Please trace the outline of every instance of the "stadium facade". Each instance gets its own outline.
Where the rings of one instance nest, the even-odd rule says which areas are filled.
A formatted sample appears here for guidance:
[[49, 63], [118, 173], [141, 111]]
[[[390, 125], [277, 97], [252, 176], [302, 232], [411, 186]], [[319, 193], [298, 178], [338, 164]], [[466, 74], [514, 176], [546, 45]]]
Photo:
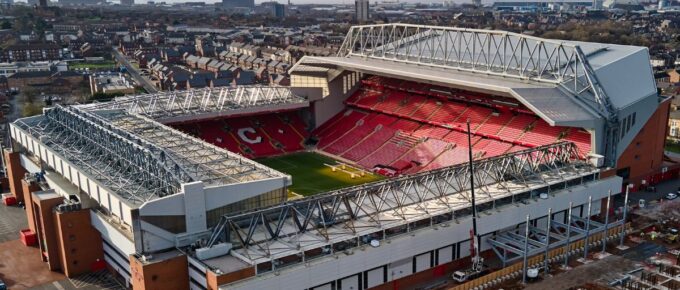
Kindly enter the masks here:
[[[475, 177], [482, 254], [504, 253], [504, 260], [511, 263], [504, 234], [511, 235], [529, 214], [535, 228], [546, 228], [548, 209], [553, 210], [550, 228], [571, 227], [566, 220], [587, 218], [602, 211], [599, 205], [588, 212], [588, 201], [604, 206], [608, 193], [618, 194], [626, 183], [650, 183], [664, 168], [663, 143], [670, 101], [658, 97], [646, 47], [549, 40], [501, 31], [391, 24], [351, 27], [337, 57], [305, 57], [291, 69], [292, 87], [248, 87], [208, 89], [123, 97], [108, 102], [46, 109], [42, 115], [20, 119], [10, 125], [12, 146], [4, 151], [12, 194], [25, 203], [31, 231], [38, 236], [43, 259], [51, 269], [72, 276], [106, 267], [136, 289], [389, 289], [411, 285], [467, 265], [471, 225], [470, 176]], [[250, 160], [257, 157], [314, 149], [348, 164], [391, 176], [383, 180], [287, 201], [287, 190], [295, 178]], [[467, 143], [459, 139], [467, 122], [473, 124], [475, 168], [466, 167]], [[607, 227], [595, 222], [589, 232], [603, 232]], [[573, 239], [584, 239], [584, 231], [576, 230]], [[545, 248], [561, 247], [564, 243], [546, 243]], [[542, 250], [532, 246], [528, 254]]]

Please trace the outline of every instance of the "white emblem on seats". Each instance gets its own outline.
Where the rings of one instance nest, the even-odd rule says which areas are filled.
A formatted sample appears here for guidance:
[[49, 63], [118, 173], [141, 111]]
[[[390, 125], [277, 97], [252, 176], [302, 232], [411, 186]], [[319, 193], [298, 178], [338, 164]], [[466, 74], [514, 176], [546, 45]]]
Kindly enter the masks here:
[[255, 129], [251, 127], [245, 127], [247, 128], [242, 128], [238, 129], [237, 133], [240, 138], [244, 141], [250, 144], [256, 144], [262, 142], [262, 137], [260, 136], [255, 136], [255, 138], [252, 138], [246, 135], [246, 133], [252, 134], [256, 134], [257, 133]]

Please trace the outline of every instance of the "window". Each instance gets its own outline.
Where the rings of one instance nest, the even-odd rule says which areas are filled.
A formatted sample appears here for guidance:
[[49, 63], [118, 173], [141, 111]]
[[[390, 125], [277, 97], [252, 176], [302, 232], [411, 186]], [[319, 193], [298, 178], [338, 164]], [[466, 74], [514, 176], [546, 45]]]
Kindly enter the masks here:
[[623, 138], [625, 134], [625, 128], [622, 127], [624, 126], [621, 126], [620, 131], [621, 131], [620, 138], [620, 139], [624, 139]]
[[634, 112], [632, 116], [632, 124], [635, 125], [636, 121], [636, 112]]

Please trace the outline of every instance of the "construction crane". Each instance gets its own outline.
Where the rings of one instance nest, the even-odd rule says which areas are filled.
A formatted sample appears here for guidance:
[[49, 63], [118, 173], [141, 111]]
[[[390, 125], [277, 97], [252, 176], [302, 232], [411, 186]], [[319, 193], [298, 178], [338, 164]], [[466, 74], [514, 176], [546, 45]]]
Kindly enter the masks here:
[[471, 139], [470, 121], [468, 118], [467, 123], [468, 151], [468, 155], [469, 159], [468, 162], [470, 174], [470, 186], [472, 209], [472, 228], [470, 232], [470, 245], [471, 267], [468, 269], [460, 271], [455, 271], [452, 275], [453, 279], [458, 282], [464, 282], [468, 280], [479, 276], [484, 273], [484, 268], [483, 264], [484, 260], [480, 255], [480, 245], [479, 236], [477, 230], [477, 212], [474, 188], [474, 173], [472, 148]]

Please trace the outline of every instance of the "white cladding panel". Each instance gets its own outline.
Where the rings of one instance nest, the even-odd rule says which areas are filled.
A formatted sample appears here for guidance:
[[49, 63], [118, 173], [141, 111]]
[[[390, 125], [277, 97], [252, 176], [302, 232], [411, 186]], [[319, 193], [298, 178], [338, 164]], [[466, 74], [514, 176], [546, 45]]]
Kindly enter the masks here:
[[438, 261], [437, 265], [439, 265], [447, 263], [452, 261], [453, 253], [453, 246], [449, 246], [437, 250], [438, 254]]
[[566, 213], [565, 211], [561, 211], [561, 212], [556, 213], [553, 218], [553, 220], [559, 222], [564, 223], [565, 221]]
[[111, 262], [115, 262], [115, 265], [116, 264], [123, 267], [126, 272], [130, 272], [130, 268], [129, 261], [122, 258], [119, 253], [116, 252], [116, 250], [110, 247], [105, 243], [103, 243], [103, 249], [106, 254], [112, 258], [112, 261], [108, 264], [114, 264], [112, 263]]
[[125, 255], [135, 254], [135, 248], [134, 243], [122, 234], [119, 230], [115, 228], [100, 216], [92, 212], [90, 213], [92, 226], [100, 232], [103, 239], [119, 249], [117, 250]]
[[547, 216], [545, 217], [543, 217], [536, 220], [536, 226], [540, 229], [545, 229], [547, 225]]
[[384, 275], [385, 267], [380, 267], [375, 269], [367, 271], [366, 276], [367, 281], [366, 282], [367, 287], [369, 288], [380, 285], [386, 282], [385, 279]]
[[459, 256], [457, 257], [458, 259], [471, 256], [470, 255], [470, 240], [466, 240], [466, 241], [461, 242], [459, 248]]
[[193, 279], [198, 282], [198, 284], [204, 288], [208, 288], [207, 287], [206, 273], [205, 272], [201, 272], [203, 273], [197, 271], [191, 267], [189, 267], [189, 276]]
[[359, 284], [359, 274], [353, 276], [345, 278], [341, 280], [340, 281], [340, 285], [339, 290], [357, 290], [362, 289]]
[[415, 268], [416, 268], [415, 272], [420, 272], [429, 269], [431, 264], [431, 253], [427, 253], [420, 255], [416, 256], [416, 263]]
[[123, 277], [128, 285], [130, 284], [131, 277], [118, 265], [113, 262], [108, 256], [105, 256], [104, 258], [107, 263], [108, 264], [118, 273]]
[[409, 257], [405, 259], [391, 263], [388, 270], [388, 279], [393, 280], [397, 279], [413, 274], [413, 259]]
[[[327, 283], [327, 284], [319, 286], [312, 288], [312, 290], [333, 290], [332, 284], [331, 283]], [[279, 289], [285, 289], [283, 288], [276, 288]]]

